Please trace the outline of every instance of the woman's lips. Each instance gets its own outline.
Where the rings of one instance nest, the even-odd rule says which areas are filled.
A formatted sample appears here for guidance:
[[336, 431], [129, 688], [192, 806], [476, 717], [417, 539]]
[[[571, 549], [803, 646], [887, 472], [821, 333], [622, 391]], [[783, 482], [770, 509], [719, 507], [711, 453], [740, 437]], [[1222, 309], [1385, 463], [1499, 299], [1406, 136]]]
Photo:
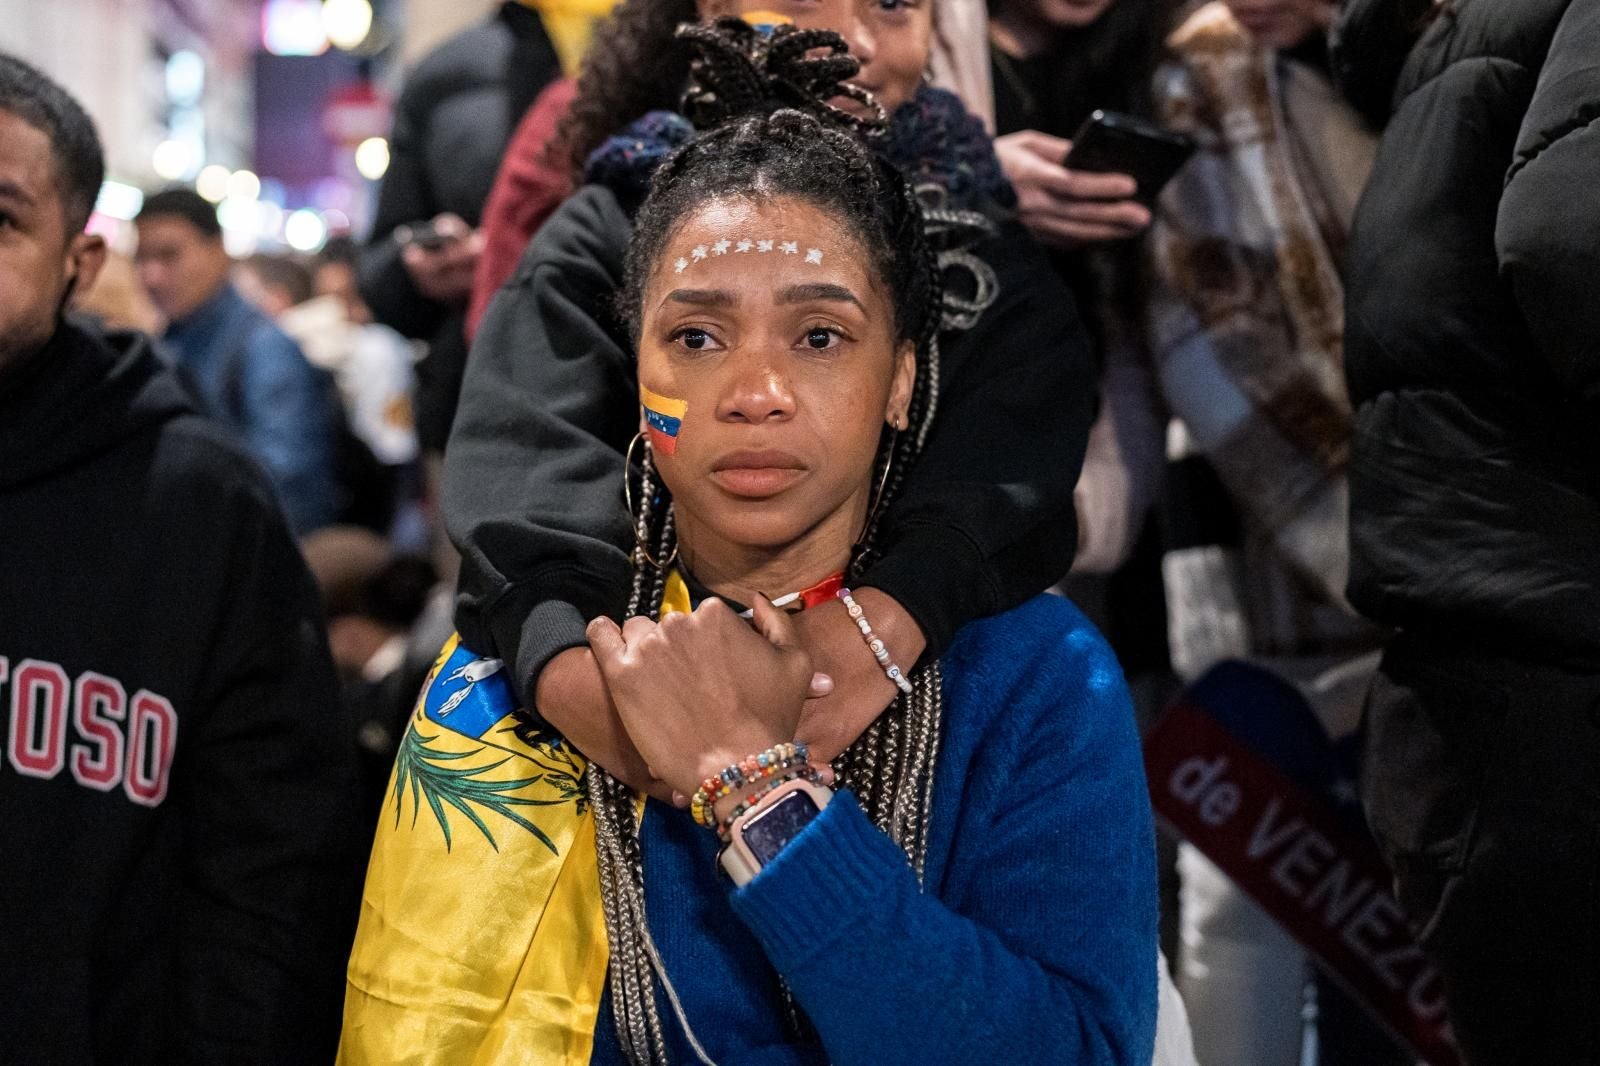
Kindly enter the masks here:
[[713, 481], [733, 495], [750, 498], [766, 498], [780, 493], [805, 476], [808, 472], [803, 462], [792, 454], [776, 451], [744, 451], [730, 454], [716, 461], [710, 475]]

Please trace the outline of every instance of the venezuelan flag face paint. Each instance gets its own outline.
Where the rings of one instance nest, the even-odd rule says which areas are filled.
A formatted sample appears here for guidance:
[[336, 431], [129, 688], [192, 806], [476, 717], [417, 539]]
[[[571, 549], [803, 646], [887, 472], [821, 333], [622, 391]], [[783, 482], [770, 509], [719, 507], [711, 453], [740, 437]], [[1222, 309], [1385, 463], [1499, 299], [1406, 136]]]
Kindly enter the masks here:
[[653, 450], [658, 454], [670, 456], [674, 455], [688, 405], [686, 401], [664, 397], [640, 385], [640, 396], [650, 442]]

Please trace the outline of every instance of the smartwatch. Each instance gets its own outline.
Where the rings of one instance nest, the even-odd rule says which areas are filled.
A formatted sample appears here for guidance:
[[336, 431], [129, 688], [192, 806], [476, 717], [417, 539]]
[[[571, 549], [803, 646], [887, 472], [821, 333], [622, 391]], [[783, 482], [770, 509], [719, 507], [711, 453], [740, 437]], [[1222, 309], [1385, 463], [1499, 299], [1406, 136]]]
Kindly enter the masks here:
[[737, 887], [745, 885], [791, 841], [822, 812], [834, 794], [829, 788], [804, 779], [797, 778], [780, 784], [763, 797], [757, 806], [734, 822], [730, 829], [730, 842], [720, 856], [721, 865]]

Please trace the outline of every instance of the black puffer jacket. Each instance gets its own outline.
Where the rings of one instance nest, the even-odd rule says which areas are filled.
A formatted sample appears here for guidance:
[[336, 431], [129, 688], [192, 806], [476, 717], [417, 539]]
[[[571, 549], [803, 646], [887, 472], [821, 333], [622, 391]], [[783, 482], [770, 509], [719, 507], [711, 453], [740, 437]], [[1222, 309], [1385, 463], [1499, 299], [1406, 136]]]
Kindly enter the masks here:
[[518, 0], [505, 0], [493, 16], [455, 36], [427, 55], [408, 76], [396, 107], [391, 142], [392, 159], [381, 186], [370, 242], [361, 261], [362, 293], [377, 319], [408, 337], [429, 341], [430, 354], [418, 367], [418, 431], [425, 449], [442, 452], [453, 418], [466, 356], [465, 307], [437, 303], [420, 294], [401, 261], [402, 247], [391, 237], [399, 226], [429, 221], [442, 212], [453, 212], [471, 226], [477, 226], [513, 130], [539, 91], [560, 72], [559, 61], [537, 11]]
[[[1373, 618], [1430, 639], [1579, 668], [1600, 669], [1600, 0], [1457, 0], [1428, 28], [1398, 74], [1393, 111], [1351, 239], [1345, 353], [1356, 426], [1352, 472], [1352, 602]], [[1345, 40], [1370, 39], [1377, 20], [1392, 19], [1398, 0], [1354, 0], [1345, 17]], [[1338, 64], [1362, 99], [1384, 92], [1383, 75], [1350, 51]]]

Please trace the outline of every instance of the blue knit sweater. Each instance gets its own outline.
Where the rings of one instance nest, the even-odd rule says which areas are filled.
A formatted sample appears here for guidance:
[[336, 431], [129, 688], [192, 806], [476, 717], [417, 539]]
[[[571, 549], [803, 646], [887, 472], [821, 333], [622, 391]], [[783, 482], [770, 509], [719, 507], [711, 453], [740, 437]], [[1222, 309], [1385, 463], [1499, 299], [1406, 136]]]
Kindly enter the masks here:
[[[849, 792], [838, 797], [748, 885], [736, 891], [714, 868], [717, 840], [682, 811], [651, 802], [642, 825], [649, 926], [696, 1035], [718, 1066], [987, 1063], [1149, 1066], [1155, 1030], [1157, 906], [1153, 827], [1133, 715], [1119, 667], [1100, 635], [1069, 602], [1048, 596], [962, 628], [944, 659], [945, 719], [932, 805], [924, 892], [898, 847], [872, 825]], [[778, 975], [782, 975], [822, 1041], [795, 1045], [785, 1031]], [[623, 1063], [607, 996], [597, 1026], [593, 1063]], [[664, 995], [657, 998], [674, 1064], [696, 1061]]]

